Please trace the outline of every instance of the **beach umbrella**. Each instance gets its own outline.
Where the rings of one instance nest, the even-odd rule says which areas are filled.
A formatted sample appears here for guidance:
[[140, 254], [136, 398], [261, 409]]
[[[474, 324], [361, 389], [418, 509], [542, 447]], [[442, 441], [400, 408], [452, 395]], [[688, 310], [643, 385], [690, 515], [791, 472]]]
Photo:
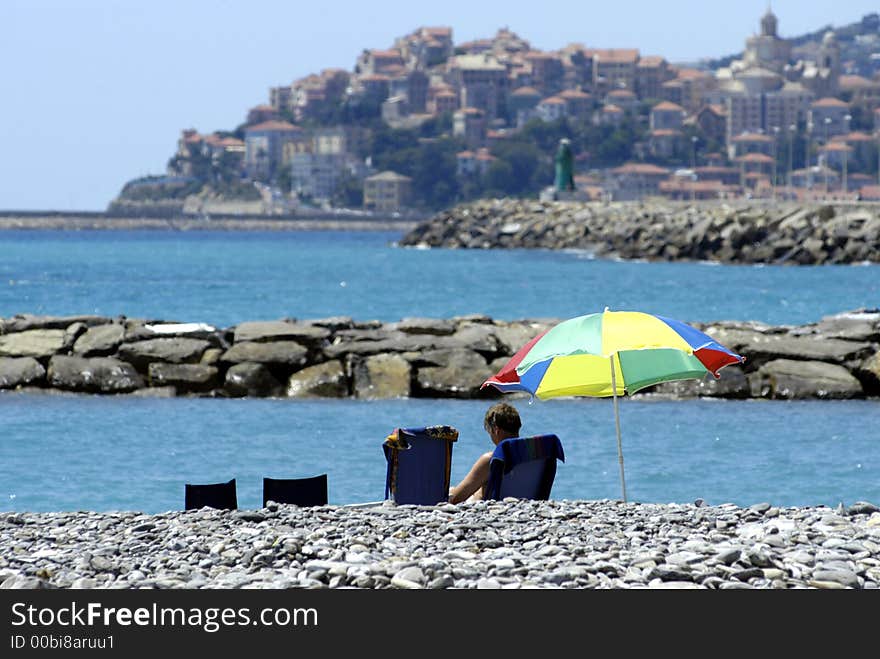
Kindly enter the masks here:
[[722, 367], [744, 362], [744, 358], [721, 345], [706, 334], [683, 322], [648, 313], [633, 311], [610, 311], [606, 308], [603, 312], [576, 317], [561, 322], [535, 337], [520, 349], [499, 372], [485, 381], [481, 388], [492, 386], [503, 392], [525, 391], [540, 399], [571, 396], [613, 397], [623, 501], [627, 500], [618, 404], [618, 397], [663, 382], [701, 378], [710, 373], [717, 378]]

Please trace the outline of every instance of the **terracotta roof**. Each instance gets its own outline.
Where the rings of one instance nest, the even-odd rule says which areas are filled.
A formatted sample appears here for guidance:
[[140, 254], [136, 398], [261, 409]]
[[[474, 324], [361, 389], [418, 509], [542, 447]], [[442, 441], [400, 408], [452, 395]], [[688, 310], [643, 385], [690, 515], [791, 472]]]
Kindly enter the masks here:
[[565, 104], [565, 101], [557, 96], [552, 96], [542, 100], [540, 103], [542, 105], [558, 105]]
[[645, 56], [640, 58], [637, 66], [646, 68], [650, 67], [659, 67], [666, 61], [664, 57], [660, 56]]
[[834, 141], [827, 144], [820, 148], [821, 151], [828, 152], [852, 152], [853, 148], [846, 143], [837, 141]]
[[685, 110], [682, 106], [668, 101], [664, 101], [657, 104], [652, 108], [652, 112], [655, 111], [669, 111], [684, 112]]
[[841, 75], [839, 78], [839, 86], [841, 90], [852, 90], [877, 87], [880, 86], [878, 83], [857, 75]]
[[245, 132], [268, 131], [301, 131], [301, 128], [285, 121], [271, 120], [245, 128]]
[[864, 132], [855, 131], [843, 136], [842, 135], [840, 139], [848, 143], [851, 142], [872, 142], [876, 139], [874, 137]]
[[608, 95], [609, 97], [618, 98], [624, 98], [628, 99], [635, 98], [635, 94], [631, 91], [626, 89], [620, 89], [609, 92]]
[[577, 89], [567, 89], [558, 94], [561, 98], [570, 99], [587, 99], [592, 98], [590, 94]]
[[452, 35], [452, 27], [442, 27], [425, 27], [421, 29], [428, 34], [437, 35]]
[[844, 108], [848, 107], [848, 104], [841, 100], [836, 98], [829, 97], [825, 97], [816, 101], [811, 104], [811, 107], [839, 107]]
[[667, 137], [680, 136], [681, 132], [676, 130], [668, 129], [657, 129], [650, 132], [653, 137]]
[[541, 51], [530, 51], [525, 54], [525, 59], [559, 59], [558, 55], [554, 53], [545, 52]]
[[474, 153], [472, 151], [466, 150], [465, 151], [459, 152], [456, 155], [457, 158], [462, 159], [469, 159], [474, 157]]
[[701, 71], [698, 69], [679, 69], [676, 73], [676, 77], [685, 80], [693, 80], [697, 78], [704, 78], [711, 77], [712, 74], [706, 71]]
[[374, 50], [371, 50], [370, 53], [373, 58], [402, 58], [401, 53], [397, 50], [383, 50], [378, 49]]
[[474, 107], [466, 107], [458, 110], [458, 112], [469, 115], [474, 115], [478, 114], [481, 115], [485, 113], [481, 110]]
[[390, 79], [388, 76], [380, 74], [370, 74], [359, 77], [362, 82], [386, 82]]
[[670, 170], [648, 163], [628, 163], [624, 165], [610, 170], [615, 174], [640, 174], [663, 175], [668, 175]]
[[749, 153], [738, 157], [734, 159], [738, 162], [753, 163], [764, 163], [764, 164], [773, 162], [773, 158], [765, 154], [755, 153]]
[[589, 53], [601, 62], [614, 63], [636, 63], [639, 57], [639, 53], [638, 49], [588, 49], [584, 51]]
[[477, 153], [476, 158], [477, 160], [486, 161], [493, 161], [497, 159], [495, 156], [491, 155], [488, 151], [482, 149]]
[[261, 104], [251, 108], [251, 111], [270, 112], [275, 112], [276, 110], [272, 105]]
[[448, 90], [443, 90], [434, 94], [434, 98], [446, 98], [450, 97], [454, 98], [457, 96], [454, 91]]
[[608, 104], [603, 107], [602, 112], [611, 113], [623, 113], [623, 110], [619, 106], [612, 104]]
[[526, 86], [518, 88], [510, 95], [515, 96], [540, 96], [540, 92], [532, 87]]

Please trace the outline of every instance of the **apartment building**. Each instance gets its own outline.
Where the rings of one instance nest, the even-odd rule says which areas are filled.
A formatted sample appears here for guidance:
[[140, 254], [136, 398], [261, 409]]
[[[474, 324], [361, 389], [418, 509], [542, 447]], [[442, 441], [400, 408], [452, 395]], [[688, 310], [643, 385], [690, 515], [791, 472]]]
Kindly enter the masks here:
[[385, 171], [369, 177], [364, 180], [364, 207], [370, 210], [393, 212], [398, 211], [408, 206], [411, 199], [412, 178], [391, 171]]
[[476, 108], [482, 110], [489, 121], [505, 114], [508, 88], [507, 68], [493, 55], [485, 53], [477, 55], [461, 55], [451, 59], [448, 71], [449, 80], [453, 87], [459, 91], [459, 105], [463, 108]]

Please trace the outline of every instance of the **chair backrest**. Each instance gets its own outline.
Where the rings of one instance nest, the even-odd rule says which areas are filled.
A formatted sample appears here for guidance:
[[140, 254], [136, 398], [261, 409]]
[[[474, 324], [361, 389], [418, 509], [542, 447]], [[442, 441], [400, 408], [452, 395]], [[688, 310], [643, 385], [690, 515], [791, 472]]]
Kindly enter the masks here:
[[210, 484], [185, 484], [185, 510], [197, 509], [204, 507], [233, 510], [237, 509], [236, 479], [232, 478], [229, 482]]
[[548, 499], [555, 479], [557, 464], [557, 460], [564, 461], [564, 455], [561, 443], [556, 435], [548, 434], [504, 440], [497, 445], [490, 460], [490, 473], [487, 485], [487, 499], [497, 499], [508, 497], [542, 500]]
[[270, 501], [285, 504], [294, 504], [302, 507], [327, 505], [328, 501], [328, 487], [327, 474], [321, 474], [313, 477], [293, 479], [283, 479], [263, 478], [263, 508]]
[[433, 505], [448, 500], [453, 443], [458, 439], [458, 430], [449, 426], [431, 426], [415, 428], [398, 428], [386, 439], [383, 448], [387, 463], [385, 498], [391, 497], [397, 504]]

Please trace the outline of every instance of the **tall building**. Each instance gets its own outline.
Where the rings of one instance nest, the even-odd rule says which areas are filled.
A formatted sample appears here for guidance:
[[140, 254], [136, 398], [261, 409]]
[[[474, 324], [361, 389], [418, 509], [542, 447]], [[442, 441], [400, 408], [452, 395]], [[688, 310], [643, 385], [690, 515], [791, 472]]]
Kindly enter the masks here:
[[791, 58], [791, 45], [789, 41], [778, 36], [778, 19], [768, 7], [766, 14], [760, 20], [760, 34], [747, 38], [744, 59], [746, 66], [762, 67], [781, 74]]

